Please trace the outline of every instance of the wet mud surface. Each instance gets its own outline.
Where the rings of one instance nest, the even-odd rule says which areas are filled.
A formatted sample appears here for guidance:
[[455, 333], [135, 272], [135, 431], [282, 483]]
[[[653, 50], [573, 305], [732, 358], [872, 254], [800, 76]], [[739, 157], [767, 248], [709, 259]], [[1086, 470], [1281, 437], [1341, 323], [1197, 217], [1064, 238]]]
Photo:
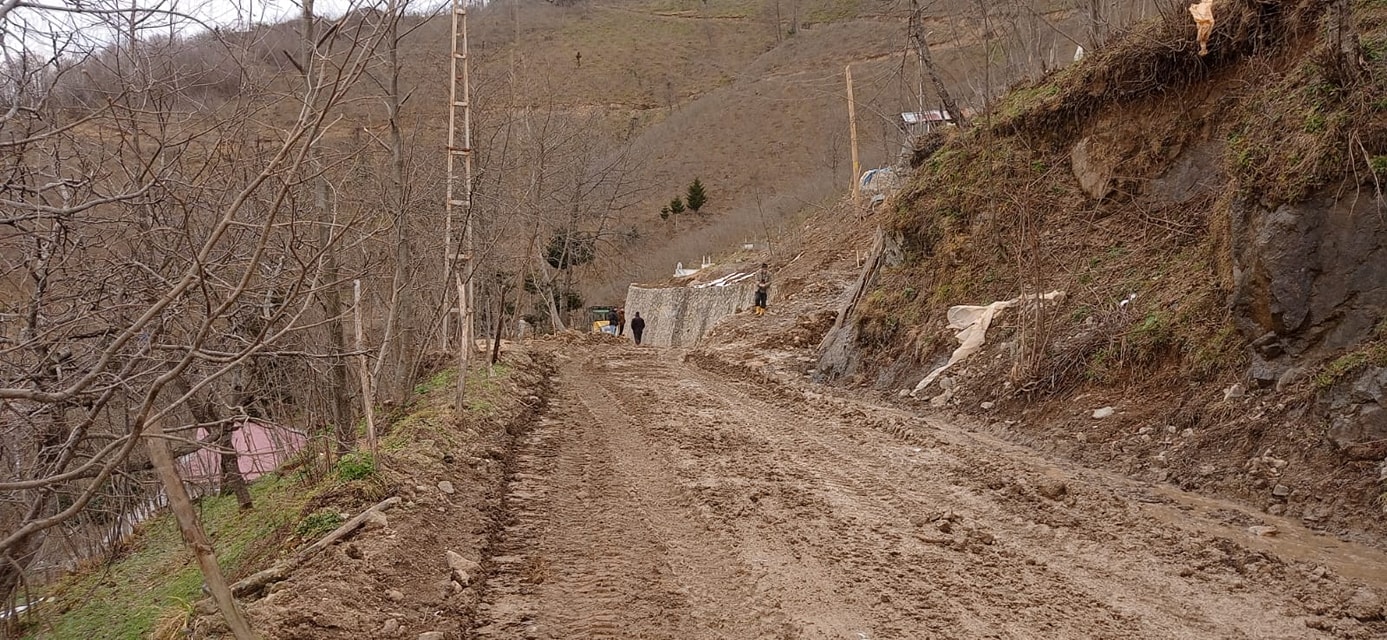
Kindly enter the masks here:
[[499, 530], [489, 558], [476, 621], [464, 634], [478, 638], [1363, 638], [1386, 637], [1381, 594], [1387, 593], [1387, 558], [1378, 550], [1324, 537], [1236, 506], [1066, 463], [926, 417], [698, 367], [675, 352], [603, 344], [562, 359], [548, 410], [519, 443]]

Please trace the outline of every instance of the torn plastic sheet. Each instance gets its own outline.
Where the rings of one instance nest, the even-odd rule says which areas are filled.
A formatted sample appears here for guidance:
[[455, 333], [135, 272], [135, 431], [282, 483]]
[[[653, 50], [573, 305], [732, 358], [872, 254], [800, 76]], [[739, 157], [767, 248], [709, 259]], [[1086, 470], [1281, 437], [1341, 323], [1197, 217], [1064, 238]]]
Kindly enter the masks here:
[[1187, 7], [1196, 24], [1198, 42], [1200, 46], [1199, 55], [1204, 57], [1208, 52], [1207, 44], [1215, 24], [1212, 6], [1214, 0], [1203, 0], [1197, 4]]
[[995, 302], [985, 306], [963, 305], [950, 307], [947, 313], [948, 327], [959, 331], [954, 336], [961, 344], [953, 353], [947, 363], [931, 372], [915, 386], [910, 395], [914, 396], [927, 387], [942, 373], [956, 363], [965, 359], [982, 348], [986, 340], [986, 333], [992, 321], [1002, 310], [1020, 303], [1032, 300], [1062, 302], [1065, 296], [1064, 292], [1056, 290], [1045, 294], [1028, 294], [1008, 300]]

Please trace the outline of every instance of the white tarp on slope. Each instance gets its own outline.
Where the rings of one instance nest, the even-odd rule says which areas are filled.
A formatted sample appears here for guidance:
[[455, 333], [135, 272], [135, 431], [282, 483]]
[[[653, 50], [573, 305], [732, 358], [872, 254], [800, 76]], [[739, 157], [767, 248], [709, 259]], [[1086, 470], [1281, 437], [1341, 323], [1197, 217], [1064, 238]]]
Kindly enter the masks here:
[[950, 307], [947, 313], [948, 327], [959, 331], [954, 335], [961, 344], [953, 353], [947, 363], [931, 372], [915, 386], [910, 395], [914, 396], [927, 387], [942, 373], [956, 363], [965, 359], [982, 348], [986, 340], [986, 333], [992, 321], [1000, 311], [1019, 303], [1038, 299], [1042, 301], [1063, 301], [1065, 293], [1061, 291], [1053, 291], [1042, 295], [1029, 294], [1008, 300], [995, 302], [985, 306], [963, 305]]

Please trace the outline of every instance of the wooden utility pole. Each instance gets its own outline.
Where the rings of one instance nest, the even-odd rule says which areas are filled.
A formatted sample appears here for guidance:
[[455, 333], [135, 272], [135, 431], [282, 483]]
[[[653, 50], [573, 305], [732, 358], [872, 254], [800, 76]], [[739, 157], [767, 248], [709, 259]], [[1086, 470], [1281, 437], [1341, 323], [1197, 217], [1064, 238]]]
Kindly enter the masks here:
[[[451, 40], [447, 170], [445, 214], [445, 235], [447, 267], [445, 271], [445, 287], [448, 276], [452, 277], [457, 289], [458, 299], [457, 306], [459, 327], [458, 368], [455, 408], [459, 416], [465, 408], [464, 398], [466, 374], [470, 353], [473, 348], [472, 326], [474, 321], [472, 274], [473, 267], [472, 178], [472, 156], [470, 122], [470, 85], [467, 31], [467, 0], [452, 0], [452, 35]], [[455, 208], [462, 208], [464, 225], [461, 250], [455, 254], [452, 244], [452, 221]], [[456, 171], [457, 157], [462, 157], [463, 177], [459, 186]], [[462, 141], [458, 144], [458, 109], [462, 114]]]
[[853, 204], [858, 206], [860, 198], [860, 188], [859, 181], [860, 169], [856, 120], [852, 77], [850, 64], [845, 67], [845, 73], [847, 89], [848, 110], [850, 129], [851, 158], [852, 168], [852, 178], [851, 191]]
[[364, 333], [362, 323], [361, 294], [361, 281], [357, 279], [353, 281], [354, 304], [355, 348], [357, 352], [363, 409], [365, 420], [367, 445], [372, 454], [373, 458], [378, 454], [376, 432], [374, 421], [372, 381], [364, 346]]

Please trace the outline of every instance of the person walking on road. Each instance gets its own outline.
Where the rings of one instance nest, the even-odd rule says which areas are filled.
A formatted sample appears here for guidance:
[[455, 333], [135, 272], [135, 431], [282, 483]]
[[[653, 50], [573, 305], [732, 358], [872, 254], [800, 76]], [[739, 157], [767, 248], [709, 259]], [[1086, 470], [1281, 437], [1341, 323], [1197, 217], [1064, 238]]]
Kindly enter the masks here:
[[630, 322], [631, 327], [633, 334], [634, 341], [637, 346], [641, 345], [642, 341], [642, 336], [645, 326], [645, 321], [641, 316], [639, 312], [636, 312]]
[[763, 315], [766, 311], [768, 299], [768, 293], [771, 282], [771, 275], [768, 269], [768, 263], [762, 263], [756, 277], [756, 287], [754, 305], [754, 313], [758, 316]]

